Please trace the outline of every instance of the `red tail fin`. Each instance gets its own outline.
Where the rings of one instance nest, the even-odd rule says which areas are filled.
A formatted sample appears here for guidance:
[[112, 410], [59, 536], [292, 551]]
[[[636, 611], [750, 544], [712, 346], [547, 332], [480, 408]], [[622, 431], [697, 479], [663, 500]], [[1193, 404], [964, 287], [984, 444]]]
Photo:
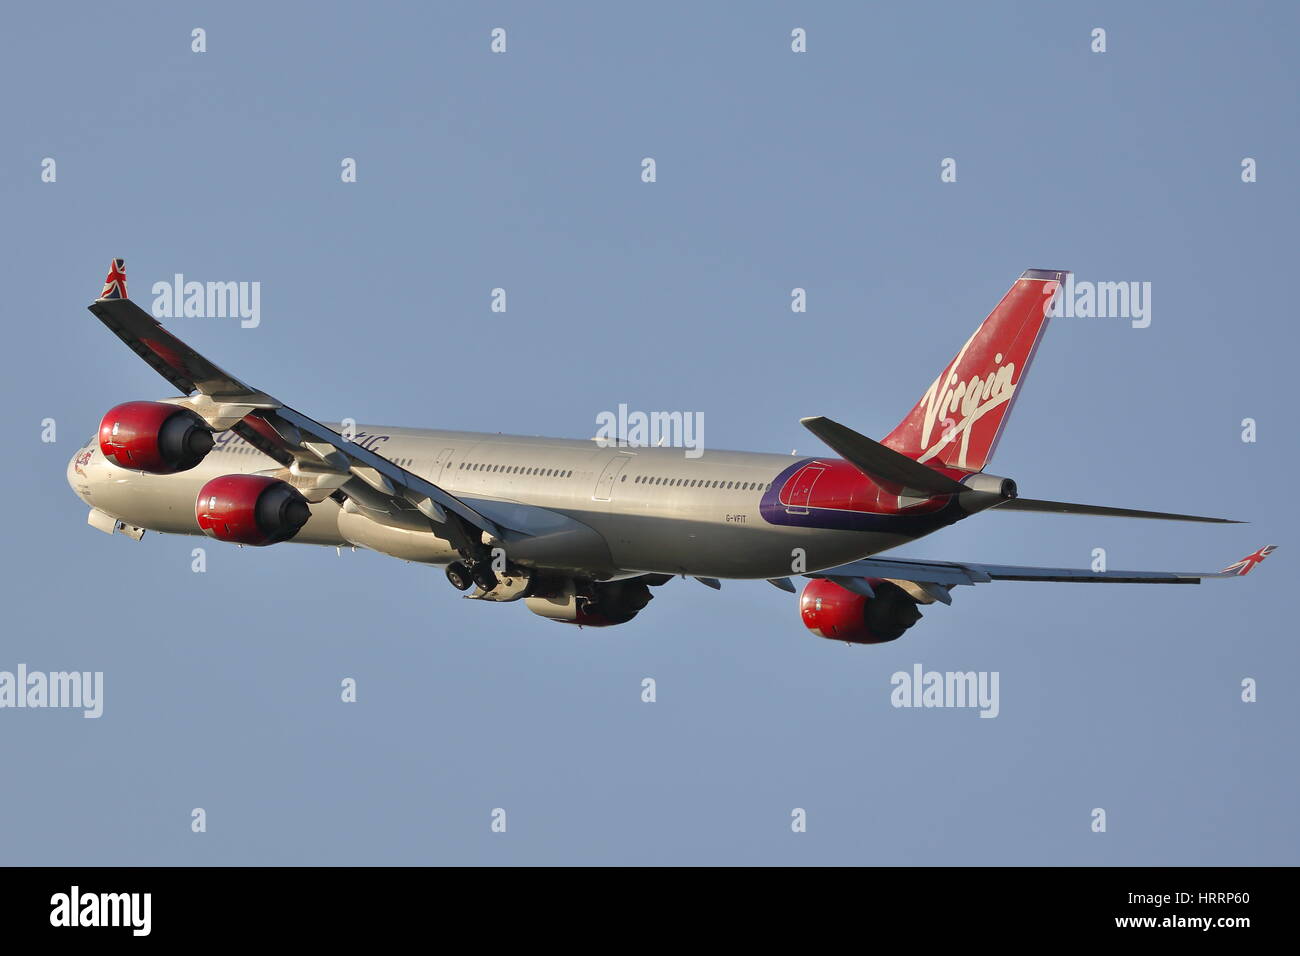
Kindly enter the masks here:
[[1033, 357], [1047, 319], [1046, 312], [1066, 271], [1032, 269], [1025, 271], [909, 413], [882, 443], [921, 462], [929, 461], [973, 471], [982, 470], [990, 460], [1016, 394]]

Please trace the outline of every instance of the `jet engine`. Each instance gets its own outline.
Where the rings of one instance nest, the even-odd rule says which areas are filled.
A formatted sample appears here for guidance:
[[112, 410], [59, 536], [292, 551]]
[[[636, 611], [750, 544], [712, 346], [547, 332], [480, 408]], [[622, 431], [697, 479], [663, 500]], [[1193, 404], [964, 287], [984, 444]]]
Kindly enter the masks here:
[[599, 582], [583, 586], [584, 593], [579, 593], [573, 579], [566, 579], [556, 587], [524, 598], [525, 605], [534, 613], [552, 620], [585, 627], [605, 627], [629, 622], [654, 597], [645, 583], [638, 580]]
[[200, 529], [207, 535], [218, 540], [252, 546], [264, 546], [288, 540], [294, 537], [311, 516], [309, 504], [300, 492], [285, 482], [268, 476], [237, 474], [217, 477], [204, 484], [196, 499], [195, 513]]
[[106, 459], [124, 468], [161, 475], [172, 474], [189, 470], [201, 462], [214, 445], [213, 432], [200, 417], [188, 408], [163, 402], [133, 401], [116, 406], [102, 417], [99, 430], [99, 447]]
[[915, 600], [896, 584], [880, 579], [865, 579], [876, 596], [870, 597], [852, 592], [830, 580], [814, 579], [805, 586], [800, 597], [800, 612], [804, 625], [818, 636], [850, 643], [877, 644], [896, 640], [922, 616]]

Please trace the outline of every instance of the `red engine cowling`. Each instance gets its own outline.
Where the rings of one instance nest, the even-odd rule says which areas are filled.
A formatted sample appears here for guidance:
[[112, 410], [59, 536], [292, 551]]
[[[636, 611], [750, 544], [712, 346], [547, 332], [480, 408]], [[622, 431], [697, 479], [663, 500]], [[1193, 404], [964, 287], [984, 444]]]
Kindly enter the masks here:
[[202, 461], [214, 445], [213, 432], [198, 415], [184, 407], [160, 402], [134, 401], [116, 406], [102, 417], [99, 432], [99, 447], [106, 459], [124, 468], [156, 474], [173, 474], [191, 469]]
[[903, 589], [888, 581], [872, 578], [867, 580], [875, 594], [874, 599], [854, 593], [829, 580], [816, 578], [805, 585], [800, 598], [800, 612], [804, 625], [818, 636], [852, 643], [877, 644], [896, 640], [922, 616], [916, 603]]
[[264, 546], [288, 540], [294, 537], [311, 516], [309, 504], [299, 492], [284, 481], [266, 476], [250, 475], [225, 475], [210, 480], [200, 489], [195, 506], [196, 519], [202, 531], [209, 536], [222, 541], [254, 546]]

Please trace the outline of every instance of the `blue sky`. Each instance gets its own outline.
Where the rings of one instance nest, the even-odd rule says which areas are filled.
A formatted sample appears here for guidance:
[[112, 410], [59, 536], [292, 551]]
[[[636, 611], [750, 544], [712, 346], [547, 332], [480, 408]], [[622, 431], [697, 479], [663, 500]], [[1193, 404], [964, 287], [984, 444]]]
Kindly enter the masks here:
[[[104, 671], [104, 714], [0, 710], [5, 862], [54, 864], [541, 863], [1296, 864], [1296, 643], [1291, 600], [1296, 512], [1285, 485], [1299, 465], [1291, 417], [1297, 132], [1296, 8], [1285, 4], [698, 5], [512, 4], [284, 6], [139, 3], [112, 10], [27, 5], [10, 12], [1, 171], [10, 345], [2, 396], [11, 427], [1, 668]], [[703, 411], [710, 446], [820, 454], [798, 418], [822, 413], [876, 437], [886, 434], [1025, 267], [1073, 269], [1080, 280], [1152, 282], [1152, 325], [1080, 317], [1052, 322], [992, 467], [1029, 496], [1239, 517], [1252, 524], [1221, 527], [989, 513], [909, 546], [908, 556], [1085, 566], [1102, 546], [1113, 568], [1215, 569], [1267, 542], [1284, 546], [1250, 579], [1178, 589], [1006, 583], [963, 589], [895, 644], [858, 649], [818, 639], [801, 628], [794, 598], [762, 583], [670, 583], [631, 625], [607, 630], [568, 630], [513, 607], [463, 602], [437, 571], [370, 555], [300, 547], [208, 548], [208, 572], [190, 573], [191, 538], [105, 536], [89, 528], [63, 468], [112, 404], [167, 395], [167, 386], [85, 312], [113, 255], [126, 257], [135, 297], [178, 271], [193, 279], [261, 282], [262, 323], [180, 318], [170, 326], [235, 374], [320, 419], [585, 437], [608, 408]], [[891, 708], [889, 676], [920, 661], [926, 669], [999, 671], [1001, 714]], [[491, 28], [507, 29], [508, 53], [489, 53]], [[488, 311], [493, 287], [508, 290], [508, 313]], [[358, 680], [358, 703], [338, 701], [343, 677]], [[793, 287], [807, 288], [808, 313], [789, 311]], [[1258, 703], [1240, 702], [1244, 677], [1259, 680]], [[358, 182], [339, 182], [342, 158], [357, 159]], [[792, 28], [807, 29], [808, 53], [790, 52]], [[1107, 53], [1089, 52], [1092, 28], [1107, 30]], [[1092, 808], [1107, 809], [1107, 833], [1090, 832]], [[489, 832], [494, 807], [507, 809], [507, 833]], [[807, 833], [790, 832], [793, 807], [808, 811]], [[207, 30], [207, 53], [190, 52], [192, 28]], [[208, 832], [190, 832], [193, 807], [207, 810]], [[641, 703], [642, 678], [657, 680], [658, 702]], [[939, 182], [944, 157], [957, 159], [957, 182]], [[640, 182], [644, 156], [656, 158], [657, 183]], [[1258, 182], [1241, 182], [1242, 158], [1257, 160]], [[57, 443], [39, 441], [44, 418], [58, 422]], [[1240, 441], [1245, 417], [1257, 419], [1258, 441]], [[56, 159], [57, 182], [40, 180], [44, 157]]]

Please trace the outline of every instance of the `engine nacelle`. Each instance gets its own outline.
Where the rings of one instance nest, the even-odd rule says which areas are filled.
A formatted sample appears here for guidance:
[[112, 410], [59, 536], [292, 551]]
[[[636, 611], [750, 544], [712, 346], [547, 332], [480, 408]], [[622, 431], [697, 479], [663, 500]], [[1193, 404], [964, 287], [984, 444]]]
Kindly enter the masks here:
[[885, 580], [869, 578], [867, 582], [875, 594], [874, 599], [854, 593], [829, 580], [816, 578], [805, 585], [800, 598], [800, 612], [804, 625], [815, 634], [822, 637], [851, 643], [878, 644], [896, 640], [922, 616], [916, 601], [897, 585]]
[[634, 580], [603, 582], [590, 585], [588, 594], [577, 594], [572, 579], [568, 579], [558, 587], [543, 594], [533, 594], [524, 598], [525, 605], [534, 613], [552, 620], [585, 627], [607, 627], [628, 622], [653, 599], [649, 587], [643, 582]]
[[199, 492], [195, 507], [196, 518], [200, 528], [207, 535], [218, 540], [252, 546], [264, 546], [292, 539], [311, 517], [310, 506], [302, 494], [284, 481], [266, 476], [237, 474], [217, 477], [205, 483]]
[[189, 408], [161, 402], [135, 401], [116, 406], [102, 417], [99, 430], [99, 447], [106, 459], [124, 468], [155, 474], [173, 474], [191, 469], [201, 462], [214, 445], [213, 432], [201, 418]]

